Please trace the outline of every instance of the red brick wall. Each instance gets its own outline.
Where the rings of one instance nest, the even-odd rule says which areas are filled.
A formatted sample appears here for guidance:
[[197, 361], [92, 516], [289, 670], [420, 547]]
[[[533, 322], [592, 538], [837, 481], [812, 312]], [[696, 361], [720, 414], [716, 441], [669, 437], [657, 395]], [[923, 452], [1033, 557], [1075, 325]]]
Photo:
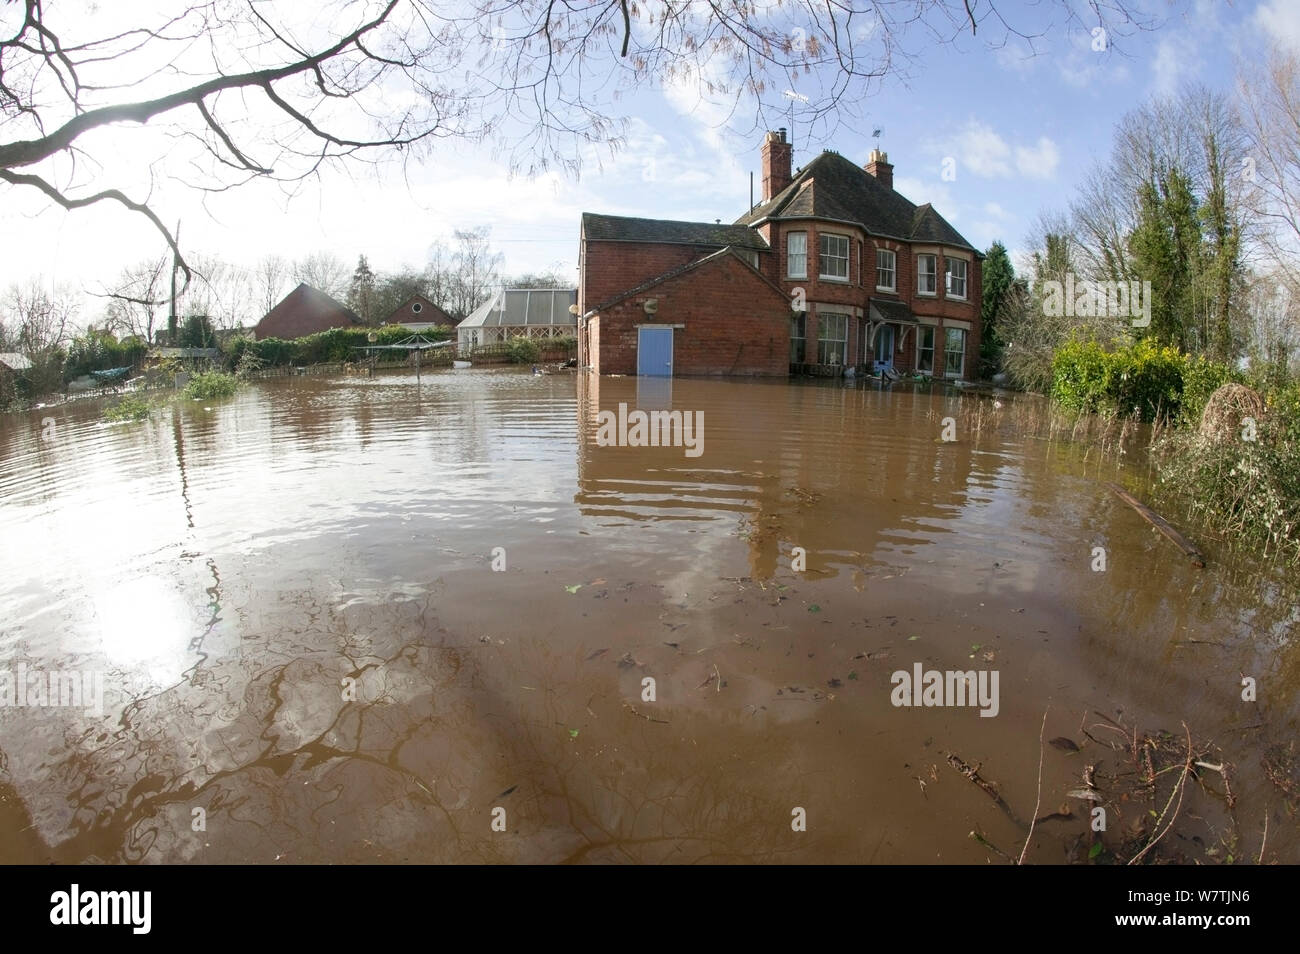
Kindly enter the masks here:
[[[820, 226], [816, 221], [775, 222], [769, 241], [773, 247], [770, 276], [793, 297], [795, 288], [803, 287], [809, 308], [806, 323], [808, 361], [816, 361], [817, 311], [852, 314], [854, 306], [865, 311], [871, 296], [904, 302], [917, 315], [958, 319], [972, 323], [967, 339], [966, 377], [973, 378], [977, 372], [980, 331], [980, 301], [982, 285], [982, 263], [977, 258], [969, 261], [967, 274], [968, 296], [963, 300], [945, 298], [943, 286], [944, 260], [940, 251], [937, 263], [937, 295], [921, 296], [916, 291], [916, 253], [909, 243], [867, 236], [856, 229], [827, 224], [825, 231], [850, 235], [849, 282], [819, 279]], [[805, 231], [807, 235], [809, 277], [801, 279], [788, 278], [787, 231]], [[894, 250], [896, 257], [895, 294], [876, 292], [876, 251], [878, 247]], [[895, 357], [896, 364], [909, 369], [914, 366], [914, 331]], [[859, 320], [850, 318], [850, 356], [866, 364], [869, 359], [857, 351]]]
[[[789, 301], [746, 264], [730, 254], [657, 285], [600, 313], [599, 331], [590, 335], [596, 371], [606, 374], [635, 374], [639, 324], [683, 325], [674, 329], [674, 374], [679, 375], [747, 375], [784, 376], [788, 374], [789, 332]], [[652, 297], [659, 303], [655, 315], [646, 314], [643, 304]]]

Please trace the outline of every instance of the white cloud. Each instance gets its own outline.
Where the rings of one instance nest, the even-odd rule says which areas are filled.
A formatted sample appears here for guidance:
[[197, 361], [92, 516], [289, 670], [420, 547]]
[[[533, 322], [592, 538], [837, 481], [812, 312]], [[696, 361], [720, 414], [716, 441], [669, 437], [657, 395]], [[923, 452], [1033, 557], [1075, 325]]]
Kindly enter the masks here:
[[1171, 39], [1162, 39], [1157, 46], [1156, 53], [1151, 65], [1153, 91], [1159, 96], [1166, 97], [1176, 92], [1179, 79], [1186, 65], [1186, 59], [1178, 44]]
[[1053, 140], [1043, 136], [1030, 146], [1013, 146], [990, 125], [972, 119], [955, 137], [950, 139], [941, 147], [948, 150], [955, 163], [954, 172], [959, 180], [966, 173], [983, 178], [1008, 178], [1014, 174], [1046, 180], [1054, 175], [1060, 159], [1059, 149]]
[[1017, 147], [1015, 151], [1016, 170], [1023, 176], [1040, 179], [1050, 179], [1054, 175], [1060, 159], [1059, 149], [1051, 138], [1041, 136], [1034, 147]]
[[1005, 177], [1010, 175], [1011, 148], [1006, 142], [991, 126], [972, 120], [948, 145], [957, 163], [957, 174], [966, 169], [979, 177]]
[[1254, 24], [1261, 29], [1276, 43], [1283, 48], [1300, 51], [1300, 10], [1294, 0], [1265, 0], [1256, 9], [1252, 19]]

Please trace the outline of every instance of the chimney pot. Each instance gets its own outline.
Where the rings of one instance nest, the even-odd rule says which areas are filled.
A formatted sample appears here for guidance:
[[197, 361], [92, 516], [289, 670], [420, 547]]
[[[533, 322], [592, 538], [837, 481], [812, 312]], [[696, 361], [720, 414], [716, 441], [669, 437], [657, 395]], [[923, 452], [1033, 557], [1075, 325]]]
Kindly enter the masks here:
[[872, 150], [869, 156], [869, 161], [865, 167], [865, 171], [874, 177], [886, 188], [893, 189], [893, 165], [889, 163], [887, 153], [876, 148]]

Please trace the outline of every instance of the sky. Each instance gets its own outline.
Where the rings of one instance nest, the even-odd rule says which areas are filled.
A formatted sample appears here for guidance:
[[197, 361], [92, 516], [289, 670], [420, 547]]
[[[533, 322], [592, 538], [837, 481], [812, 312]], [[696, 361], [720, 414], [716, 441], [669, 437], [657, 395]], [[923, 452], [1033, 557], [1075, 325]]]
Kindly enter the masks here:
[[[256, 183], [204, 198], [163, 174], [140, 186], [138, 157], [159, 148], [139, 126], [102, 129], [87, 144], [106, 180], [118, 174], [137, 183], [166, 222], [179, 221], [185, 247], [247, 266], [272, 253], [291, 259], [325, 250], [352, 264], [363, 253], [377, 272], [423, 264], [432, 241], [450, 241], [453, 230], [487, 226], [507, 274], [552, 270], [577, 278], [579, 218], [585, 212], [705, 221], [732, 221], [749, 208], [751, 171], [758, 190], [760, 134], [748, 119], [721, 126], [727, 111], [701, 98], [692, 83], [640, 88], [619, 103], [629, 123], [626, 148], [616, 154], [592, 150], [578, 175], [554, 172], [534, 178], [511, 176], [497, 152], [465, 142], [439, 141], [423, 163], [353, 165], [299, 185], [292, 196], [270, 183]], [[767, 124], [792, 126], [796, 168], [827, 148], [865, 164], [876, 127], [895, 170], [895, 188], [917, 204], [930, 202], [977, 248], [1000, 239], [1018, 256], [1039, 213], [1064, 207], [1081, 178], [1110, 152], [1114, 125], [1127, 111], [1190, 82], [1231, 91], [1239, 62], [1259, 62], [1273, 43], [1300, 49], [1300, 0], [1209, 0], [1178, 4], [1145, 0], [1161, 22], [1157, 29], [1112, 39], [1102, 51], [1087, 31], [1053, 31], [1036, 40], [1037, 56], [1014, 40], [995, 50], [965, 32], [945, 46], [909, 39], [915, 58], [859, 106], [863, 119], [833, 130], [809, 128], [795, 112]], [[158, 235], [137, 216], [113, 206], [67, 213], [22, 190], [0, 186], [0, 288], [32, 279], [93, 291], [111, 283], [122, 268], [163, 252]], [[1045, 5], [1001, 4], [1033, 23]], [[80, 320], [95, 320], [100, 303], [87, 297]]]

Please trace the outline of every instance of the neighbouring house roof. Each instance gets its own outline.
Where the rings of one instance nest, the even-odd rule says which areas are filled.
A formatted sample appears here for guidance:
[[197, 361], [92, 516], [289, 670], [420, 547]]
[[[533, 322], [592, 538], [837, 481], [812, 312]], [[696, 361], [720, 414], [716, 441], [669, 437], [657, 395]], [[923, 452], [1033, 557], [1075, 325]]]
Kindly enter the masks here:
[[436, 304], [423, 295], [415, 294], [395, 309], [385, 320], [385, 324], [407, 324], [456, 326], [457, 322]]
[[19, 353], [7, 352], [0, 352], [0, 365], [12, 371], [19, 371], [31, 369], [33, 366], [32, 362], [25, 356]]
[[872, 297], [869, 301], [869, 313], [871, 320], [888, 322], [917, 324], [918, 320], [908, 306], [903, 302]]
[[347, 327], [363, 324], [362, 319], [354, 312], [324, 292], [303, 283], [291, 292], [264, 316], [254, 328], [255, 338], [262, 339], [272, 337], [291, 339], [339, 327]]
[[628, 217], [584, 213], [582, 217], [582, 235], [586, 240], [616, 241], [713, 246], [731, 246], [767, 251], [768, 246], [762, 235], [748, 226]]
[[458, 329], [481, 327], [567, 326], [576, 327], [578, 318], [569, 311], [569, 307], [577, 303], [577, 289], [504, 289], [497, 292], [458, 324]]
[[917, 206], [859, 166], [837, 153], [823, 152], [800, 170], [785, 189], [737, 220], [736, 226], [753, 226], [770, 219], [819, 218], [859, 224], [870, 234], [917, 243], [931, 243], [967, 249], [982, 255], [929, 204]]
[[618, 302], [645, 292], [655, 286], [693, 270], [721, 260], [727, 256], [733, 256], [753, 271], [755, 276], [771, 287], [774, 292], [782, 298], [786, 298], [785, 292], [759, 271], [755, 270], [733, 247], [728, 246], [695, 260], [676, 267], [660, 275], [647, 280], [632, 288], [626, 290], [595, 306], [592, 310], [599, 311], [610, 307]]

